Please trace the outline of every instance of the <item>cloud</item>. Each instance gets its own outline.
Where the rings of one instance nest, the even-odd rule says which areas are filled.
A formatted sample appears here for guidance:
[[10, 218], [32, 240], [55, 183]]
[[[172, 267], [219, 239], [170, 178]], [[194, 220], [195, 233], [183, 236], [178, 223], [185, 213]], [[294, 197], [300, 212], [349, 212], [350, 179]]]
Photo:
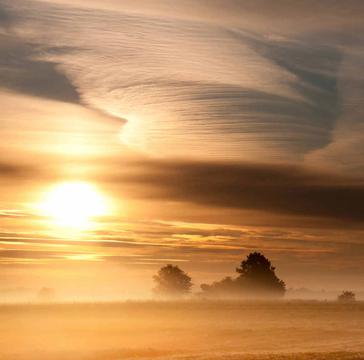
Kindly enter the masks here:
[[278, 214], [285, 214], [309, 217], [328, 218], [347, 221], [362, 222], [364, 218], [364, 185], [362, 181], [331, 174], [312, 171], [298, 166], [270, 165], [259, 164], [239, 163], [172, 161], [164, 161], [152, 160], [140, 164], [139, 170], [132, 170], [115, 175], [111, 175], [108, 179], [114, 182], [129, 183], [135, 188], [139, 185], [139, 190], [142, 197], [187, 202], [209, 206], [266, 211]]
[[0, 35], [0, 88], [28, 95], [36, 96], [48, 99], [56, 100], [73, 103], [80, 103], [80, 97], [76, 87], [72, 85], [71, 81], [60, 71], [57, 63], [42, 60], [41, 57], [46, 49], [37, 39], [34, 41], [29, 41], [16, 31], [22, 23], [21, 19], [18, 15], [16, 9], [12, 8], [7, 1], [0, 1], [0, 25], [4, 30]]
[[1, 178], [24, 179], [28, 179], [34, 176], [36, 176], [37, 171], [36, 168], [30, 165], [22, 164], [16, 163], [18, 164], [7, 162], [0, 162], [0, 180]]
[[[350, 117], [359, 103], [356, 99], [354, 107], [342, 87], [353, 80], [353, 73], [343, 70], [347, 63], [361, 64], [363, 55], [360, 39], [352, 40], [348, 52], [346, 40], [355, 37], [353, 29], [346, 25], [339, 32], [334, 24], [349, 23], [343, 14], [355, 16], [362, 7], [361, 2], [353, 1], [343, 4], [323, 0], [318, 3], [304, 2], [299, 4], [280, 1], [274, 6], [264, 1], [253, 3], [228, 1], [222, 20], [208, 21], [203, 9], [213, 13], [222, 7], [220, 2], [200, 2], [198, 17], [206, 17], [205, 21], [197, 21], [188, 9], [192, 2], [182, 1], [180, 16], [173, 17], [161, 0], [157, 12], [142, 11], [144, 2], [119, 4], [110, 0], [108, 8], [97, 11], [86, 7], [66, 6], [60, 2], [32, 2], [32, 8], [21, 1], [16, 5], [6, 1], [8, 12], [22, 20], [15, 23], [16, 34], [23, 34], [21, 39], [13, 33], [14, 46], [3, 36], [3, 83], [10, 89], [77, 102], [81, 99], [90, 106], [128, 119], [124, 135], [131, 145], [144, 144], [146, 150], [167, 157], [173, 156], [207, 158], [213, 162], [156, 162], [146, 164], [145, 173], [125, 180], [150, 187], [152, 196], [207, 205], [273, 212], [292, 215], [362, 220], [362, 207], [358, 201], [363, 195], [362, 184], [346, 183], [336, 176], [327, 183], [319, 180], [327, 175], [287, 167], [216, 163], [216, 159], [247, 161], [287, 161], [314, 163], [330, 163], [333, 169], [338, 162], [347, 164], [354, 156], [354, 146], [360, 144], [360, 136], [350, 143], [350, 131], [340, 136], [341, 129], [351, 128]], [[289, 23], [299, 22], [309, 24], [320, 21], [315, 10], [327, 6], [323, 22], [308, 30], [301, 26], [276, 30], [273, 25], [280, 22], [273, 15], [281, 11], [289, 17]], [[267, 21], [266, 31], [252, 25], [243, 11]], [[261, 177], [273, 179], [271, 184], [260, 184]], [[362, 159], [355, 155], [356, 168], [361, 168]], [[353, 27], [361, 27], [354, 17]], [[224, 18], [235, 19], [232, 26]], [[361, 130], [360, 119], [354, 131]], [[358, 89], [353, 99], [360, 98]], [[95, 0], [94, 5], [104, 6]], [[240, 22], [235, 18], [238, 11]]]
[[[210, 158], [249, 160], [256, 159], [301, 161], [306, 153], [329, 145], [339, 110], [340, 99], [337, 89], [337, 75], [343, 54], [338, 44], [340, 37], [331, 35], [329, 23], [324, 29], [307, 32], [295, 28], [275, 31], [278, 20], [270, 16], [277, 13], [278, 9], [297, 18], [300, 14], [313, 12], [307, 3], [284, 6], [284, 1], [273, 7], [267, 2], [260, 2], [261, 6], [251, 3], [233, 1], [225, 4], [222, 19], [216, 18], [208, 22], [206, 13], [221, 14], [219, 2], [201, 2], [194, 6], [187, 0], [178, 5], [182, 10], [177, 17], [163, 1], [154, 2], [154, 7], [146, 2], [111, 2], [103, 10], [103, 4], [96, 1], [91, 5], [101, 7], [97, 12], [81, 1], [84, 7], [63, 5], [59, 2], [36, 2], [30, 10], [21, 1], [18, 6], [8, 5], [25, 23], [18, 26], [31, 42], [42, 44], [42, 62], [60, 64], [65, 75], [74, 85], [85, 104], [128, 120], [122, 137], [130, 146], [141, 146], [146, 151], [159, 154], [168, 146], [170, 155]], [[327, 7], [337, 24], [341, 13], [355, 9], [358, 3], [345, 6], [337, 4]], [[254, 14], [267, 22], [267, 31], [254, 27], [247, 14]], [[225, 18], [236, 20], [230, 24]]]
[[364, 9], [362, 0], [349, 0], [344, 2], [335, 0], [321, 0], [317, 1], [303, 0], [299, 2], [283, 0], [277, 0], [273, 3], [268, 0], [256, 0], [252, 1], [242, 0], [201, 0], [197, 2], [193, 0], [182, 0], [171, 5], [169, 0], [125, 0], [121, 2], [117, 0], [42, 0], [43, 2], [66, 5], [81, 6], [86, 8], [127, 12], [164, 17], [170, 17], [178, 19], [192, 20], [223, 25], [238, 26], [244, 24], [255, 27], [261, 30], [274, 25], [277, 30], [286, 30], [295, 31], [309, 28], [315, 30], [335, 26], [345, 26], [362, 25], [361, 14]]
[[37, 59], [42, 51], [41, 47], [37, 48], [36, 46], [26, 43], [20, 38], [13, 35], [0, 35], [0, 87], [5, 89], [24, 94], [55, 100], [72, 103], [80, 103], [80, 97], [77, 90], [66, 76], [58, 70], [57, 64], [50, 62]]
[[331, 135], [331, 142], [325, 147], [309, 152], [305, 157], [305, 162], [321, 167], [334, 167], [343, 172], [349, 172], [359, 177], [364, 178], [364, 147], [362, 146], [364, 139], [364, 111], [362, 105], [362, 101], [364, 94], [364, 76], [361, 71], [364, 61], [364, 43], [362, 39], [357, 39], [353, 36], [348, 42], [345, 48], [345, 55], [341, 64], [338, 76], [338, 91], [340, 95], [340, 106], [336, 123]]
[[[349, 242], [329, 241], [318, 235], [308, 235], [299, 231], [290, 231], [269, 229], [242, 227], [212, 224], [180, 223], [181, 224], [154, 221], [129, 223], [121, 220], [117, 225], [124, 230], [111, 229], [116, 223], [112, 221], [107, 231], [100, 231], [83, 234], [83, 239], [75, 239], [71, 241], [62, 238], [50, 237], [37, 231], [26, 233], [6, 232], [0, 234], [0, 243], [4, 248], [0, 255], [5, 262], [18, 260], [23, 261], [41, 259], [49, 261], [57, 261], [61, 259], [86, 260], [87, 256], [102, 261], [136, 265], [155, 265], [170, 262], [191, 262], [195, 265], [213, 262], [222, 265], [231, 266], [231, 262], [238, 262], [241, 258], [243, 253], [258, 249], [271, 254], [303, 254], [310, 255], [315, 254], [319, 255], [332, 253], [338, 248], [350, 248]], [[360, 243], [348, 239], [353, 247], [360, 249]]]
[[0, 26], [5, 26], [7, 24], [8, 20], [9, 19], [7, 14], [5, 10], [1, 7], [1, 2], [0, 4]]
[[58, 251], [38, 250], [34, 250], [0, 249], [0, 264], [32, 263], [34, 264], [47, 262], [62, 261], [98, 261], [99, 257], [93, 253], [88, 253], [73, 251]]
[[[349, 55], [345, 49], [348, 43], [362, 54], [360, 38], [355, 34], [360, 33], [362, 2], [353, 0], [343, 3], [329, 0], [295, 2], [277, 1], [273, 5], [266, 0], [250, 1], [228, 1], [223, 3], [219, 1], [180, 1], [172, 9], [167, 1], [76, 1], [38, 1], [24, 2], [20, 0], [15, 4], [9, 1], [3, 2], [9, 14], [18, 20], [12, 26], [25, 44], [16, 44], [17, 55], [26, 71], [8, 71], [4, 83], [16, 91], [25, 91], [41, 96], [57, 97], [65, 101], [83, 102], [89, 106], [128, 120], [122, 137], [130, 146], [141, 146], [147, 151], [158, 155], [168, 146], [170, 155], [195, 156], [200, 158], [249, 160], [256, 159], [301, 161], [313, 152], [328, 147], [336, 135], [335, 131], [342, 108], [342, 94], [339, 88], [342, 64]], [[343, 157], [350, 158], [353, 145], [345, 142]], [[5, 58], [11, 69], [11, 59]], [[36, 79], [34, 74], [45, 74]]]

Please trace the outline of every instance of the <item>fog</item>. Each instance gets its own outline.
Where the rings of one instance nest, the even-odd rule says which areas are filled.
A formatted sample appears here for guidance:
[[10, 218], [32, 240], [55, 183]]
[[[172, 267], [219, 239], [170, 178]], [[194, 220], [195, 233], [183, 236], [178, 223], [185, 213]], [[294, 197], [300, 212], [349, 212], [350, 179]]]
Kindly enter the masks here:
[[[274, 360], [274, 354], [284, 354], [304, 352], [335, 352], [350, 351], [354, 352], [362, 350], [364, 305], [362, 303], [342, 304], [331, 302], [313, 302], [291, 301], [270, 302], [212, 301], [181, 301], [177, 302], [141, 302], [35, 305], [1, 305], [0, 310], [0, 332], [2, 360], [93, 359], [175, 359], [242, 359], [247, 353], [258, 357], [269, 352]], [[336, 358], [338, 354], [330, 356], [326, 354], [327, 358]], [[303, 358], [307, 357], [303, 354], [299, 354]], [[345, 358], [341, 353], [340, 359]]]

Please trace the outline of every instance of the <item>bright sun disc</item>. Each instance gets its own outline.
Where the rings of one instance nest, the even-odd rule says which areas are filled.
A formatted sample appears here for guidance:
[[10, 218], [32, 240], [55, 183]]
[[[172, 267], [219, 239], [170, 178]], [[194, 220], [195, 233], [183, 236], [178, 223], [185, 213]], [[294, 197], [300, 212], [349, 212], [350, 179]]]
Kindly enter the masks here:
[[50, 190], [45, 199], [40, 205], [40, 210], [44, 215], [52, 218], [57, 225], [70, 228], [81, 229], [88, 228], [90, 227], [92, 218], [104, 215], [106, 214], [106, 207], [105, 200], [95, 187], [88, 183], [82, 182], [68, 182], [57, 185]]

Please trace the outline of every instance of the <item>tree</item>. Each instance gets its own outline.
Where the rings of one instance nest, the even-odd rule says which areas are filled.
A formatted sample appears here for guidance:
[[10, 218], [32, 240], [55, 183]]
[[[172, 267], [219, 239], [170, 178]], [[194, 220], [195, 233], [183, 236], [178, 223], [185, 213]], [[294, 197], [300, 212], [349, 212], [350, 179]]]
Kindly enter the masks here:
[[242, 261], [240, 267], [235, 270], [240, 274], [236, 280], [248, 291], [258, 294], [265, 295], [270, 295], [283, 296], [286, 290], [285, 283], [276, 276], [275, 271], [275, 267], [272, 266], [270, 261], [262, 254], [258, 252], [250, 253], [246, 260]]
[[207, 284], [201, 284], [201, 288], [204, 294], [208, 294], [209, 296], [218, 297], [224, 297], [228, 295], [230, 297], [234, 297], [239, 296], [241, 295], [236, 280], [232, 278], [230, 276], [218, 281], [214, 281], [211, 285]]
[[201, 287], [203, 293], [209, 296], [228, 297], [279, 297], [284, 295], [286, 288], [285, 283], [276, 276], [275, 269], [267, 258], [259, 252], [249, 253], [246, 259], [241, 262], [240, 266], [236, 270], [239, 275], [235, 278], [227, 277], [220, 281], [215, 282], [210, 285], [206, 284], [202, 284]]
[[157, 286], [153, 289], [155, 294], [166, 297], [179, 297], [185, 295], [189, 293], [192, 286], [191, 277], [189, 276], [182, 270], [178, 266], [174, 266], [169, 264], [160, 269], [157, 274], [153, 278]]
[[337, 300], [340, 302], [352, 302], [356, 301], [355, 294], [354, 292], [350, 291], [344, 291], [339, 295], [338, 296]]

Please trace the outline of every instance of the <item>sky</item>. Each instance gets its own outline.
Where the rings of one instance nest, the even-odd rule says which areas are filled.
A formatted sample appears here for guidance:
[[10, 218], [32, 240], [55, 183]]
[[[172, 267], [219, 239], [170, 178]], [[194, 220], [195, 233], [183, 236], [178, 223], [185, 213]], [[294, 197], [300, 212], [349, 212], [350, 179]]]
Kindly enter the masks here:
[[153, 274], [166, 263], [178, 265], [191, 275], [197, 292], [200, 283], [213, 281], [234, 273], [234, 268], [252, 251], [261, 251], [270, 258], [289, 288], [340, 290], [347, 288], [364, 291], [364, 75], [363, 2], [359, 0], [336, 1], [332, 0], [254, 0], [124, 0], [0, 0], [0, 275], [0, 298], [23, 291], [31, 293], [44, 286], [54, 288], [61, 298], [137, 298], [150, 296]]

